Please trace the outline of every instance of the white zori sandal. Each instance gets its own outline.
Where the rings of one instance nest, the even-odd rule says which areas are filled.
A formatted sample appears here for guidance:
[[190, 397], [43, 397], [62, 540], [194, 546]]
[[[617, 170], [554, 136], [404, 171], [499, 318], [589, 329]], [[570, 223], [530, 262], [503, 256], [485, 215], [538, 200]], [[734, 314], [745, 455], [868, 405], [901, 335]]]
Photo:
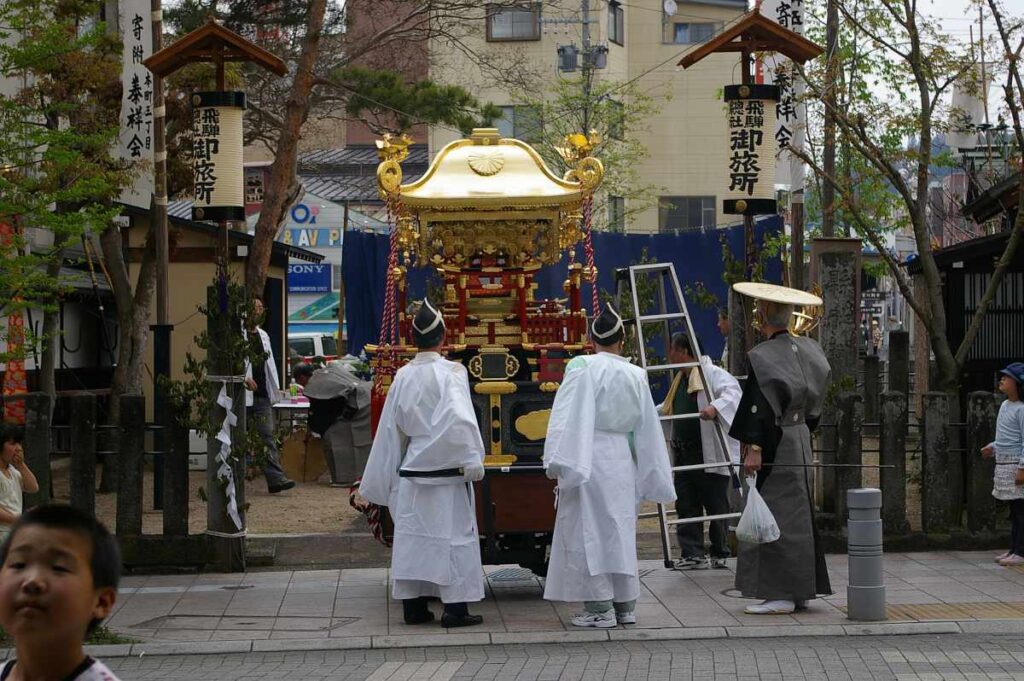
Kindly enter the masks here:
[[767, 600], [760, 604], [747, 606], [744, 610], [745, 614], [764, 615], [789, 614], [795, 612], [796, 606], [795, 601], [786, 600]]

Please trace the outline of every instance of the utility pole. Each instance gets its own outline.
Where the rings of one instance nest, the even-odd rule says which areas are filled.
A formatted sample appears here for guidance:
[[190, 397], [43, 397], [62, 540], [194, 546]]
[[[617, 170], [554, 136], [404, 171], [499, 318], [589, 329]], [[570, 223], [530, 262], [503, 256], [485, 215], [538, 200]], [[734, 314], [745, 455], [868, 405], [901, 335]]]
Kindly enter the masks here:
[[590, 38], [589, 0], [581, 0], [582, 35], [581, 33], [583, 60], [582, 68], [583, 72], [583, 91], [584, 97], [583, 120], [583, 134], [588, 135], [590, 126], [590, 114], [592, 85], [591, 80], [593, 72], [593, 59]]
[[[154, 333], [154, 420], [165, 427], [169, 426], [170, 405], [166, 402], [165, 386], [161, 385], [161, 378], [169, 379], [171, 372], [171, 336], [173, 328], [169, 319], [169, 253], [167, 175], [164, 90], [163, 77], [154, 74], [152, 87], [153, 107], [154, 169], [154, 184], [151, 205], [151, 227], [153, 231], [156, 259], [156, 324], [151, 327]], [[152, 36], [152, 53], [162, 50], [162, 0], [151, 0]], [[158, 454], [154, 463], [154, 508], [158, 510], [163, 508], [163, 454]], [[161, 432], [161, 452], [169, 450], [168, 429]]]
[[[837, 0], [827, 0], [826, 32], [826, 87], [824, 101], [825, 107], [823, 154], [823, 169], [827, 178], [836, 179], [835, 167], [836, 149], [836, 112], [838, 80], [838, 15]], [[828, 179], [822, 185], [822, 236], [827, 237], [835, 237], [835, 191]]]

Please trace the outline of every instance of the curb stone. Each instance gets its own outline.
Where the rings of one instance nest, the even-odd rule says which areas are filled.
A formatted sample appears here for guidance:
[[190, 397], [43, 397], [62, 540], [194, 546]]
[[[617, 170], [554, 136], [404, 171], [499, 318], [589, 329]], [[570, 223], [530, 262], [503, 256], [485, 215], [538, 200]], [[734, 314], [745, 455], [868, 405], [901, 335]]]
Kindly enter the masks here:
[[846, 625], [842, 625], [847, 635], [855, 636], [862, 635], [928, 634], [963, 633], [958, 623], [953, 621], [945, 622], [910, 622], [888, 623], [866, 623]]
[[[938, 634], [1003, 634], [1024, 633], [1024, 620], [992, 620], [988, 621], [905, 622], [820, 625], [721, 627], [687, 627], [656, 629], [623, 629], [535, 632], [464, 633], [362, 636], [327, 638], [183, 642], [175, 641], [157, 641], [145, 643], [85, 646], [86, 653], [102, 658], [137, 656], [224, 654], [259, 652], [273, 652], [467, 646], [545, 643], [566, 643], [655, 640], [659, 641], [738, 638], [776, 638], [838, 636], [872, 636]], [[14, 654], [13, 648], [0, 648], [0, 659], [6, 659]]]
[[324, 650], [342, 650], [365, 649], [371, 648], [371, 636], [357, 636], [351, 637], [308, 639], [284, 639], [256, 640], [252, 641], [252, 652], [286, 652]]
[[151, 655], [180, 655], [246, 653], [251, 652], [253, 640], [241, 640], [239, 641], [223, 641], [169, 642], [158, 641], [149, 643], [140, 643], [132, 644], [130, 654], [132, 656]]
[[491, 634], [480, 632], [482, 633], [460, 633], [389, 635], [372, 636], [372, 645], [373, 649], [388, 648], [435, 647], [486, 645], [492, 644]]
[[677, 628], [669, 629], [642, 629], [638, 628], [620, 629], [612, 629], [608, 631], [610, 640], [615, 641], [674, 640], [693, 640], [727, 638], [727, 633], [725, 627], [688, 627], [681, 630]]
[[986, 621], [969, 621], [959, 622], [960, 629], [966, 634], [1024, 634], [1024, 620], [988, 620]]

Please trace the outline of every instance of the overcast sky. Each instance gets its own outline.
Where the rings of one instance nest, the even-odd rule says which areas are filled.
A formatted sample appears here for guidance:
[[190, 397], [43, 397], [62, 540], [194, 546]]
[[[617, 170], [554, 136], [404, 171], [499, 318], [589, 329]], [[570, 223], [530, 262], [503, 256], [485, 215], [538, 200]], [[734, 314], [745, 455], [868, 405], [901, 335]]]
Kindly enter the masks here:
[[[970, 37], [970, 27], [974, 26], [974, 38], [978, 37], [977, 31], [979, 16], [977, 6], [967, 0], [924, 0], [924, 4], [919, 0], [919, 7], [927, 13], [941, 20], [945, 28], [951, 32], [966, 39]], [[1003, 0], [1003, 6], [1010, 17], [1024, 17], [1024, 0]], [[994, 23], [986, 4], [985, 13], [985, 27], [986, 39], [995, 33]]]

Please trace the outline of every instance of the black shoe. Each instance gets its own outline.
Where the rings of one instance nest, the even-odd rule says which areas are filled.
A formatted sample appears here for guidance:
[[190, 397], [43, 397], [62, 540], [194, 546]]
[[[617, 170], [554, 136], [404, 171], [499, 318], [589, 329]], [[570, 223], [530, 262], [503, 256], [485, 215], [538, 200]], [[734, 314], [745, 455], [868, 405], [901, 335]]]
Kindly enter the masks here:
[[483, 621], [483, 617], [479, 615], [473, 615], [469, 614], [463, 615], [454, 615], [447, 613], [443, 613], [441, 620], [442, 627], [449, 628], [466, 627], [481, 624]]
[[435, 617], [433, 613], [429, 611], [420, 612], [413, 614], [408, 614], [404, 616], [404, 622], [408, 625], [415, 625], [422, 624], [434, 621]]
[[279, 484], [273, 485], [268, 485], [268, 490], [270, 494], [276, 494], [294, 488], [296, 484], [293, 480], [287, 480]]

